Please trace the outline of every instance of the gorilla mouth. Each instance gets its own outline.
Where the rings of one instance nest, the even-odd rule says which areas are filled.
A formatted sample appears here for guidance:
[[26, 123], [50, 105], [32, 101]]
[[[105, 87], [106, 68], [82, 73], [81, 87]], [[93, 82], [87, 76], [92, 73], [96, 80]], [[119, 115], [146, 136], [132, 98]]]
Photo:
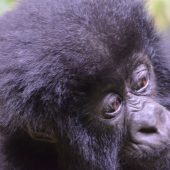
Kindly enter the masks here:
[[[160, 156], [164, 156], [168, 154], [168, 145], [165, 144], [155, 145], [147, 143], [142, 143], [131, 141], [132, 142], [127, 145], [125, 151], [126, 149], [126, 155], [128, 155], [128, 157], [135, 159], [151, 160], [152, 159], [159, 158]], [[150, 155], [149, 157], [148, 159], [148, 155]]]

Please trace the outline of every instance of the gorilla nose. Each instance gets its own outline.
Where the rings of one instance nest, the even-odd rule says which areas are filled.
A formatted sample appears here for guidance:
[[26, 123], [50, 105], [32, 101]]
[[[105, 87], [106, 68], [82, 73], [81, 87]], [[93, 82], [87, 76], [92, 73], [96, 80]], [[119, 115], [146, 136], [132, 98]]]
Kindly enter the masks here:
[[138, 107], [132, 110], [129, 109], [130, 113], [129, 112], [128, 125], [129, 136], [131, 140], [131, 141], [137, 144], [151, 144], [158, 145], [164, 141], [167, 140], [169, 141], [170, 135], [170, 125], [169, 127], [170, 121], [170, 113], [167, 109], [155, 102], [151, 100], [146, 101], [147, 98], [143, 98], [144, 102]]
[[160, 131], [158, 123], [154, 117], [151, 119], [152, 118], [147, 119], [147, 117], [143, 117], [143, 120], [141, 117], [141, 120], [134, 120], [133, 125], [131, 125], [130, 133], [130, 137], [133, 142], [136, 143], [148, 143], [156, 141], [158, 141], [158, 138], [160, 138], [160, 134], [159, 130]]
[[164, 109], [158, 104], [152, 101], [153, 102], [149, 101], [148, 102], [144, 102], [144, 104], [140, 105], [144, 107], [139, 109], [136, 112], [132, 111], [130, 115], [129, 128], [129, 134], [132, 141], [139, 143], [148, 143], [152, 141], [158, 140], [164, 133], [166, 130], [167, 132], [167, 128], [165, 125], [166, 123], [165, 118], [167, 114], [166, 114]]
[[148, 110], [141, 111], [135, 114], [133, 118], [133, 124], [135, 127], [135, 131], [140, 135], [152, 135], [158, 133], [159, 129], [158, 130], [159, 124], [159, 115], [161, 111], [158, 109], [157, 111], [155, 108], [151, 103]]

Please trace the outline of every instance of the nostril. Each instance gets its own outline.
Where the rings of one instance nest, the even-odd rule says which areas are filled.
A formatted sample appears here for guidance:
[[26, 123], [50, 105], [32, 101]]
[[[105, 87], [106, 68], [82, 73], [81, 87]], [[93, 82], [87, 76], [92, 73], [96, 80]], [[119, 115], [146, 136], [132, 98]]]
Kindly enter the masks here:
[[139, 129], [140, 134], [141, 133], [150, 134], [157, 133], [157, 128], [153, 127], [146, 127]]

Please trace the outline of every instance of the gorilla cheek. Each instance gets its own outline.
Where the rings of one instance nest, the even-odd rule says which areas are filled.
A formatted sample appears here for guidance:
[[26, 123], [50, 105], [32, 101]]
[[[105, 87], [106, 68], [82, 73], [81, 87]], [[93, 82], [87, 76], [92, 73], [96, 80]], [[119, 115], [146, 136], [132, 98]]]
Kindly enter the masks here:
[[145, 158], [149, 153], [149, 155], [158, 156], [161, 154], [160, 153], [166, 154], [168, 148], [170, 144], [170, 112], [165, 108], [147, 97], [142, 96], [140, 97], [134, 96], [132, 95], [129, 101], [128, 106], [129, 114], [127, 122], [128, 124], [128, 130], [129, 138], [128, 147], [128, 151], [130, 148], [132, 156], [133, 157], [140, 157]]

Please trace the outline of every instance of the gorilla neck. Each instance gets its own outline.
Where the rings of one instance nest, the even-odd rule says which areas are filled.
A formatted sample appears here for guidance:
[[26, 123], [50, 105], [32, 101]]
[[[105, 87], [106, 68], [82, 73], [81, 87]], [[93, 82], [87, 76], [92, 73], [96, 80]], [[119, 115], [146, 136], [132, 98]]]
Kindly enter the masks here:
[[[27, 136], [18, 136], [18, 134], [11, 137], [1, 137], [2, 143], [1, 141], [2, 145], [0, 147], [1, 152], [0, 153], [3, 155], [0, 155], [0, 169], [4, 170], [9, 169], [13, 169], [15, 166], [15, 169], [20, 170], [24, 170], [25, 168], [29, 170], [38, 169], [45, 170], [49, 169], [52, 170], [56, 170], [57, 168], [57, 163], [58, 155], [56, 151], [56, 146], [52, 144], [50, 144], [43, 142], [38, 141], [34, 141], [30, 138]], [[8, 157], [8, 162], [6, 161], [7, 159]]]
[[[165, 158], [161, 157], [157, 160], [151, 160], [145, 161], [137, 160], [139, 161], [134, 160], [128, 161], [126, 165], [124, 162], [119, 164], [119, 151], [121, 147], [121, 142], [122, 138], [120, 135], [113, 143], [112, 136], [106, 136], [102, 135], [101, 134], [102, 138], [97, 137], [92, 139], [89, 135], [86, 139], [86, 135], [82, 133], [80, 139], [75, 143], [69, 143], [67, 142], [56, 145], [54, 144], [43, 142], [33, 140], [26, 135], [22, 136], [17, 134], [11, 137], [1, 137], [0, 139], [2, 144], [0, 147], [1, 151], [0, 160], [0, 169], [5, 170], [11, 169], [14, 167], [18, 170], [25, 170], [25, 166], [29, 170], [37, 169], [46, 170], [85, 170], [89, 169], [98, 170], [145, 170], [147, 169], [152, 170], [169, 170], [170, 168], [169, 161]], [[7, 157], [8, 158], [8, 162], [5, 161]], [[76, 154], [79, 153], [80, 155]]]
[[[75, 121], [72, 122], [71, 121], [69, 127], [76, 127], [74, 130], [70, 128], [71, 129], [67, 128], [68, 132], [68, 134], [70, 134], [68, 142], [66, 142], [63, 146], [63, 139], [62, 141], [59, 153], [64, 153], [64, 159], [68, 161], [69, 160], [68, 166], [63, 168], [65, 169], [70, 170], [88, 170], [86, 169], [92, 170], [90, 169], [97, 170], [119, 170], [119, 152], [122, 145], [123, 137], [122, 130], [117, 127], [117, 131], [113, 133], [113, 131], [114, 127], [111, 128], [104, 131], [102, 127], [90, 127], [88, 130], [80, 126], [74, 126]], [[64, 152], [66, 151], [72, 155], [70, 155]], [[97, 128], [97, 131], [92, 130]], [[74, 166], [75, 167], [70, 167], [70, 166]], [[59, 162], [63, 162], [62, 160]]]
[[[24, 134], [19, 136], [17, 134], [10, 137], [5, 137], [1, 138], [2, 144], [0, 148], [2, 151], [0, 157], [0, 169], [4, 170], [14, 168], [18, 170], [25, 170], [25, 166], [29, 170], [37, 169], [46, 170], [85, 170], [89, 169], [98, 170], [105, 170], [103, 169], [112, 170], [119, 170], [118, 159], [118, 149], [119, 147], [117, 139], [117, 146], [113, 145], [112, 141], [114, 141], [104, 137], [102, 138], [98, 145], [95, 140], [93, 141], [90, 137], [88, 142], [91, 142], [91, 144], [84, 145], [72, 147], [65, 143], [59, 144], [57, 145], [49, 143], [38, 141], [33, 140], [28, 136]], [[77, 149], [80, 151], [80, 155], [77, 154]], [[81, 155], [83, 152], [83, 158]], [[9, 160], [7, 162], [3, 160]], [[107, 141], [107, 145], [106, 143], [105, 139]]]

